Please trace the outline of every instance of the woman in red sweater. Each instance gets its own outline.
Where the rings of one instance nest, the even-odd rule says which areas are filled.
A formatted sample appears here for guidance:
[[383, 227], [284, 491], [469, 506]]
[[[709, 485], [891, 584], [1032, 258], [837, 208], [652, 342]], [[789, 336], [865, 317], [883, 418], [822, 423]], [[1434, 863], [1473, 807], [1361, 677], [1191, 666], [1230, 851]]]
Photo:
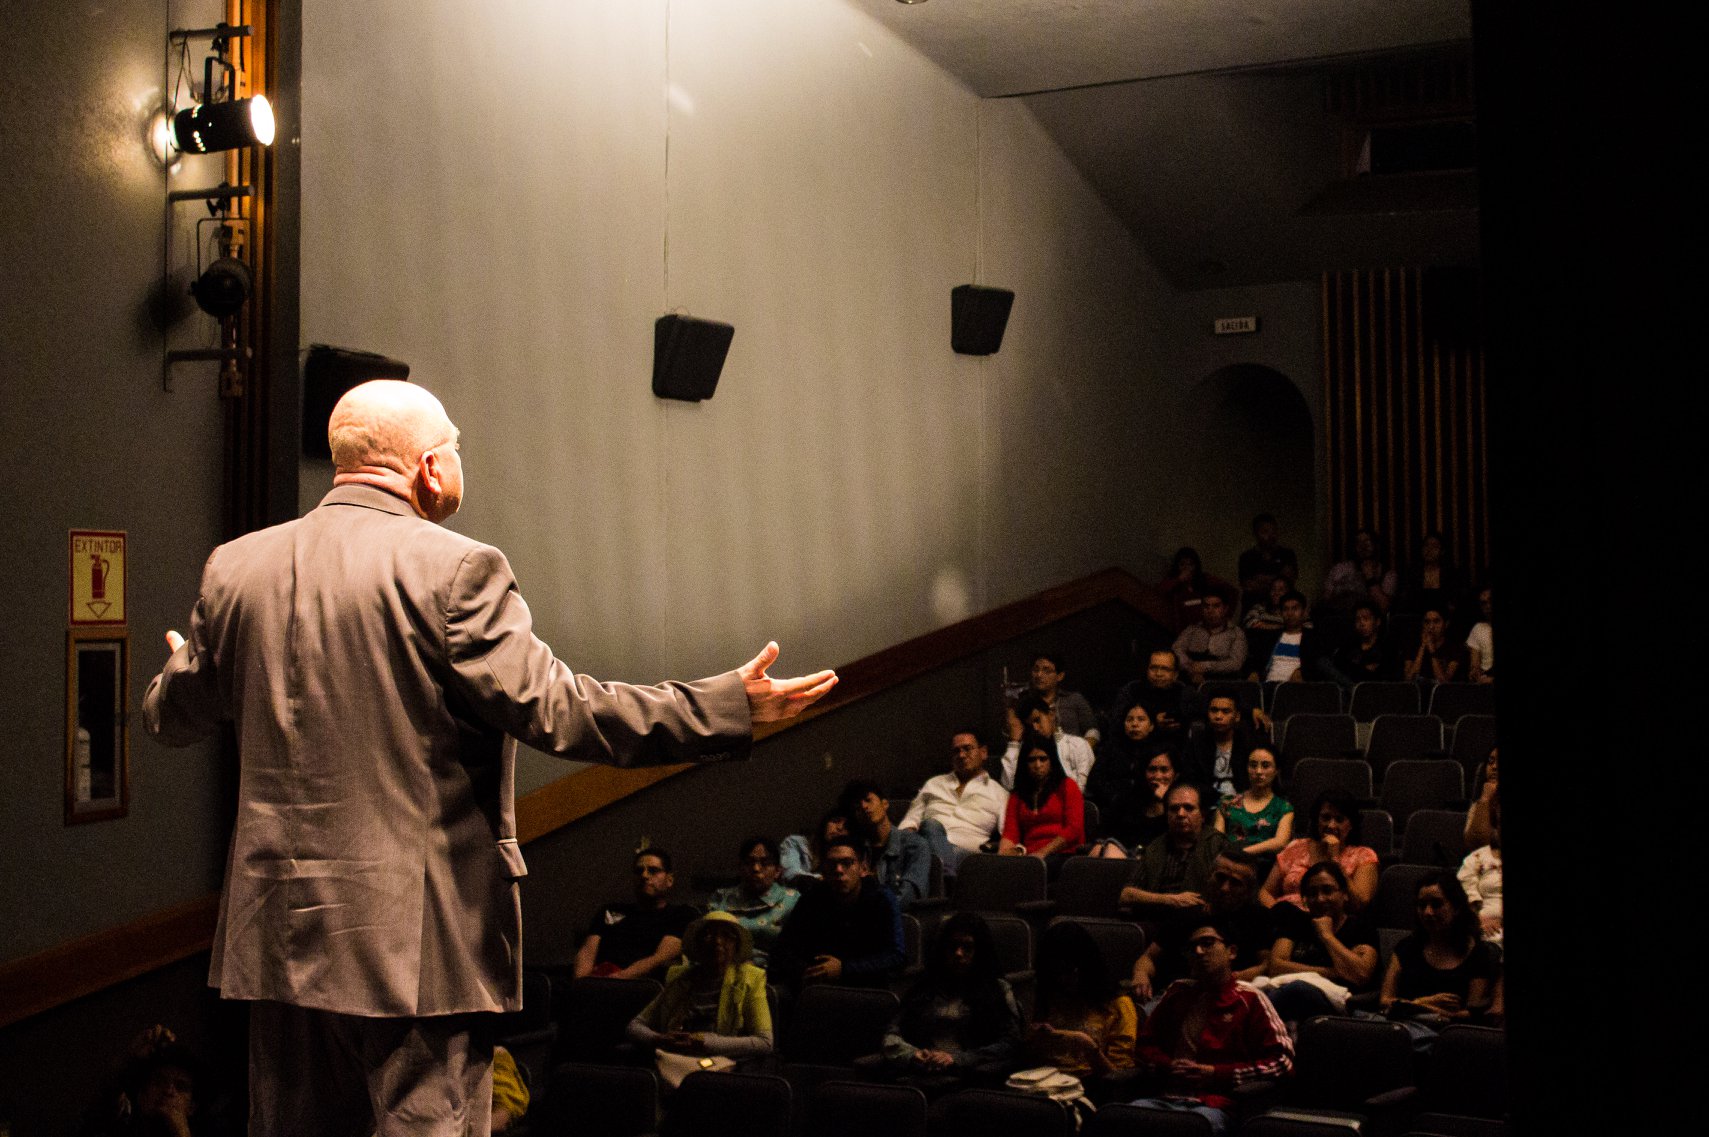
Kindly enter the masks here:
[[1053, 878], [1062, 863], [1085, 843], [1083, 798], [1079, 787], [1066, 774], [1060, 762], [1053, 739], [1029, 732], [1020, 742], [1021, 759], [1016, 771], [1014, 788], [1008, 800], [999, 850], [1003, 855], [1031, 855], [1044, 859]]

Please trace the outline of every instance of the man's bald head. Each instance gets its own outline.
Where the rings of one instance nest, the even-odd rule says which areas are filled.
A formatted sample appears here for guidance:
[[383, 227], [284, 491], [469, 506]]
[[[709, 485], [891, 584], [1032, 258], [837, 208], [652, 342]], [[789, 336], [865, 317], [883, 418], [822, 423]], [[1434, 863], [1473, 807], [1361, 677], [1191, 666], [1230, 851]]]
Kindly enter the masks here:
[[339, 401], [329, 418], [328, 437], [336, 472], [335, 484], [370, 484], [407, 499], [421, 516], [439, 523], [453, 514], [460, 503], [463, 487], [461, 465], [455, 449], [459, 434], [438, 399], [422, 387], [399, 380], [370, 380], [351, 389]]

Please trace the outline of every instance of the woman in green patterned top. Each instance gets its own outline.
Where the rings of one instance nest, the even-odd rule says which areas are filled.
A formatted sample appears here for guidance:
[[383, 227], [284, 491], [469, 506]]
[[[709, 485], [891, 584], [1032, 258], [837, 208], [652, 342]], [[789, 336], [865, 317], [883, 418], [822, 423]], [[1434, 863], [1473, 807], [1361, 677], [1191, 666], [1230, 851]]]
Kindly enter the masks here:
[[1278, 772], [1275, 754], [1268, 747], [1258, 746], [1251, 751], [1247, 761], [1247, 787], [1242, 791], [1223, 798], [1217, 809], [1213, 825], [1235, 845], [1256, 857], [1274, 857], [1292, 838], [1294, 807], [1276, 791]]

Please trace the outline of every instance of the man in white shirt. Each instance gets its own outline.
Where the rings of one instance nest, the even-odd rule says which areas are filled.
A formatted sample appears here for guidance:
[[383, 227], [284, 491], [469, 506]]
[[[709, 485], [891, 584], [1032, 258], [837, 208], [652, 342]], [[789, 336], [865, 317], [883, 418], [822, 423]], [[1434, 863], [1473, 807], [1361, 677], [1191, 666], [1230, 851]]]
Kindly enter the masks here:
[[953, 875], [963, 857], [977, 852], [1000, 832], [1009, 794], [987, 772], [988, 749], [974, 730], [961, 730], [952, 735], [951, 772], [928, 779], [919, 791], [898, 828], [918, 831], [942, 862], [946, 873]]
[[1058, 729], [1056, 715], [1050, 704], [1038, 692], [1028, 691], [1008, 715], [1009, 742], [1001, 762], [1001, 781], [1005, 789], [1012, 789], [1020, 750], [1020, 741], [1024, 731], [1023, 724], [1036, 733], [1055, 740], [1060, 760], [1065, 771], [1083, 792], [1095, 759], [1091, 745], [1082, 737], [1066, 734]]

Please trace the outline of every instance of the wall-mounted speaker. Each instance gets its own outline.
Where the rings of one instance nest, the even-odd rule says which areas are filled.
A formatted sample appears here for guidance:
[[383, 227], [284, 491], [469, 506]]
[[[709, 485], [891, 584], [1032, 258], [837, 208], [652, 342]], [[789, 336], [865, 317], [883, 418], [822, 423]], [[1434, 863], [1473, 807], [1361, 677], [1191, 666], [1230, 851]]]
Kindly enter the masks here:
[[407, 379], [411, 370], [408, 364], [376, 353], [321, 344], [310, 345], [304, 367], [301, 442], [303, 455], [310, 458], [331, 459], [327, 433], [330, 416], [339, 399], [354, 386], [373, 379]]
[[712, 398], [733, 337], [733, 325], [676, 314], [659, 317], [655, 324], [655, 350], [652, 381], [653, 392], [657, 397], [689, 401], [699, 401]]
[[952, 348], [957, 353], [973, 355], [988, 355], [996, 353], [1000, 348], [1015, 294], [1009, 290], [968, 284], [952, 288]]

